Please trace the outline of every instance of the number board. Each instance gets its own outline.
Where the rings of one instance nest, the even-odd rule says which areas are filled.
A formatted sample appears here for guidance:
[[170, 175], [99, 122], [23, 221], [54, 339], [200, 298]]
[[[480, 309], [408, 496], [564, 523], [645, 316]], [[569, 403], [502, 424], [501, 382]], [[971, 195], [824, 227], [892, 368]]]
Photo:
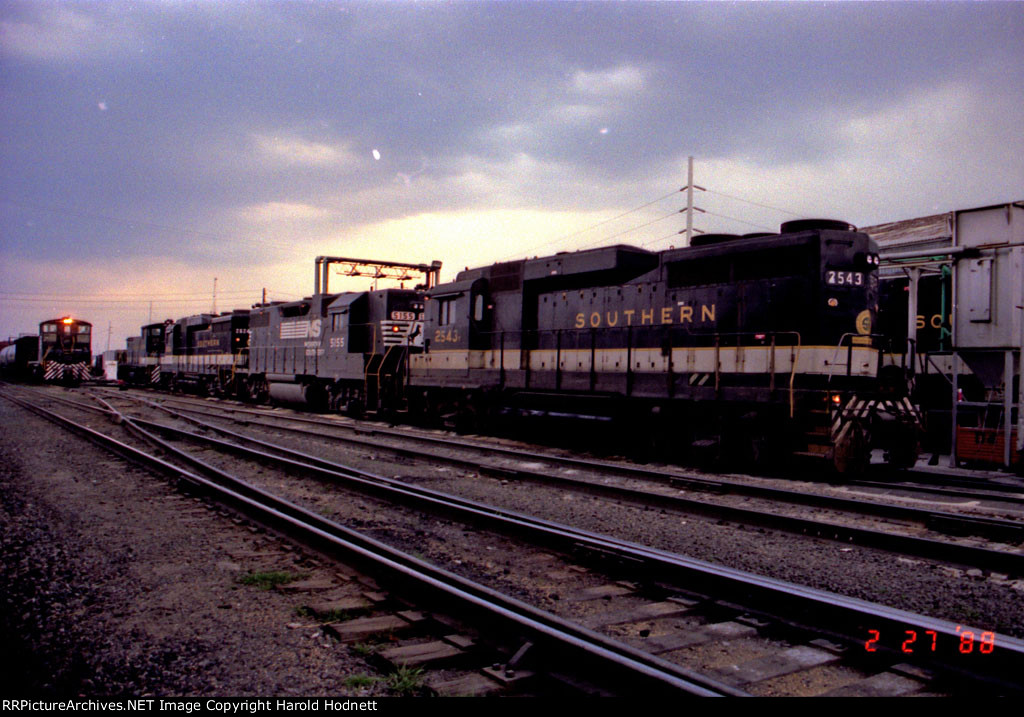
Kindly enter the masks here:
[[862, 286], [864, 283], [864, 276], [862, 272], [847, 272], [836, 270], [827, 270], [825, 276], [825, 282], [827, 285], [844, 286]]

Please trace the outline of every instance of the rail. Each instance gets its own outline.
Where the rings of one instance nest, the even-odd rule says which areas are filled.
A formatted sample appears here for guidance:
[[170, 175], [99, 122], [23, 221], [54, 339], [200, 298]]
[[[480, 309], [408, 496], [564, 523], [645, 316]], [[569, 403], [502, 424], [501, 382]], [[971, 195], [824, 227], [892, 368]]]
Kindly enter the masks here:
[[198, 460], [142, 428], [140, 422], [110, 409], [133, 434], [158, 446], [159, 450], [195, 466], [210, 478], [183, 468], [59, 415], [4, 394], [5, 398], [127, 459], [213, 497], [265, 525], [269, 525], [329, 553], [338, 553], [372, 566], [391, 581], [403, 585], [414, 585], [442, 609], [451, 610], [454, 602], [462, 612], [485, 617], [511, 637], [524, 635], [552, 652], [546, 657], [552, 665], [574, 664], [583, 671], [596, 670], [615, 680], [626, 693], [638, 696], [691, 694], [701, 696], [742, 696], [746, 693], [566, 620], [426, 562], [330, 520]]
[[[285, 456], [273, 456], [264, 449], [272, 447], [266, 444], [251, 454], [259, 460], [292, 465], [294, 469], [360, 485], [376, 493], [386, 493], [394, 499], [400, 494], [422, 509], [433, 505], [448, 513], [472, 514], [478, 519], [569, 551], [584, 545], [605, 555], [612, 554], [629, 561], [639, 572], [654, 575], [658, 581], [693, 587], [700, 583], [715, 593], [733, 596], [757, 614], [779, 619], [798, 629], [822, 633], [845, 644], [863, 649], [867, 627], [898, 635], [910, 628], [922, 635], [931, 631], [947, 650], [915, 655], [913, 660], [918, 665], [948, 673], [971, 675], [972, 679], [994, 680], [1000, 688], [1020, 691], [1019, 675], [1024, 666], [1024, 641], [1003, 635], [993, 635], [993, 650], [984, 654], [984, 663], [965, 661], [955, 650], [965, 627], [946, 621], [708, 563], [672, 553], [438, 492], [309, 456], [301, 456], [278, 445], [272, 448]], [[154, 424], [148, 424], [182, 438], [193, 438], [208, 445], [218, 440]], [[234, 452], [253, 452], [236, 444], [224, 444], [225, 448]], [[261, 445], [251, 437], [235, 434], [236, 439]], [[893, 656], [909, 662], [909, 655], [897, 653]], [[981, 675], [970, 668], [975, 664], [985, 671]]]

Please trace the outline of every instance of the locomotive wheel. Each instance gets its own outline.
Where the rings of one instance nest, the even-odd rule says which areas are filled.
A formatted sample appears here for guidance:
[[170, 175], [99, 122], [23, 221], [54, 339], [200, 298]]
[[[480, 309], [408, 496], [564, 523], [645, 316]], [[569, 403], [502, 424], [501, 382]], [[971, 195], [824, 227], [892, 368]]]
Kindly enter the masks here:
[[478, 433], [478, 418], [474, 407], [467, 402], [463, 402], [459, 407], [454, 416], [454, 431], [459, 435]]
[[844, 476], [858, 476], [864, 473], [870, 461], [870, 447], [863, 430], [859, 424], [853, 423], [845, 431], [833, 449], [833, 466], [838, 474]]
[[268, 403], [269, 398], [269, 388], [265, 380], [259, 379], [253, 379], [249, 388], [249, 394], [253, 403], [260, 404]]
[[911, 468], [916, 464], [920, 454], [920, 444], [912, 434], [910, 435], [901, 437], [900, 441], [885, 451], [884, 456], [887, 465], [896, 470], [903, 470]]
[[362, 401], [358, 399], [352, 399], [347, 403], [345, 411], [348, 416], [355, 419], [361, 418], [364, 414], [364, 406]]

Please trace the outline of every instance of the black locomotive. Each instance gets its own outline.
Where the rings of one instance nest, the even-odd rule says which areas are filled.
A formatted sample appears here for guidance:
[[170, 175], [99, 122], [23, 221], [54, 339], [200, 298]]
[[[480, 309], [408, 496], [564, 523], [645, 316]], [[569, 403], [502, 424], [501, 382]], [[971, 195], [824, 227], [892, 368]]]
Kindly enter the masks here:
[[127, 339], [125, 354], [118, 366], [117, 373], [118, 380], [126, 384], [143, 385], [159, 385], [161, 381], [160, 358], [165, 352], [165, 334], [168, 326], [174, 323], [169, 321], [162, 323], [156, 323], [143, 326], [140, 336], [134, 336]]
[[268, 398], [286, 402], [306, 404], [320, 409], [343, 408], [354, 414], [370, 411], [394, 410], [401, 406], [409, 353], [421, 350], [422, 343], [423, 293], [417, 290], [384, 289], [379, 291], [318, 294], [299, 301], [254, 307], [249, 316], [249, 395], [256, 400]]
[[91, 379], [92, 345], [92, 325], [88, 322], [67, 316], [40, 323], [39, 341], [39, 365], [44, 381], [73, 384]]
[[884, 341], [873, 332], [878, 299], [878, 252], [873, 240], [844, 223], [811, 220], [783, 224], [780, 235], [710, 236], [690, 247], [655, 253], [623, 245], [495, 265], [461, 272], [454, 282], [429, 291], [426, 317], [427, 351], [410, 359], [410, 383], [418, 409], [428, 415], [456, 414], [465, 423], [485, 423], [498, 412], [573, 414], [616, 421], [637, 436], [671, 448], [759, 458], [769, 453], [808, 454], [829, 460], [840, 473], [859, 471], [869, 459], [872, 443], [880, 443], [893, 463], [910, 464], [916, 459], [919, 420], [899, 377], [881, 369]]

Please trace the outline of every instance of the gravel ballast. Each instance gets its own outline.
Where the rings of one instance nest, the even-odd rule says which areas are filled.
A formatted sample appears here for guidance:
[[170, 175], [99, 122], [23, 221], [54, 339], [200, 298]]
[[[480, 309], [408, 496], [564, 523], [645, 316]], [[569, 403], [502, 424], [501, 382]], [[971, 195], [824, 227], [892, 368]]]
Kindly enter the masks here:
[[153, 694], [277, 695], [362, 694], [368, 690], [344, 688], [345, 677], [373, 673], [363, 660], [325, 636], [315, 625], [298, 627], [296, 611], [304, 598], [242, 585], [241, 578], [249, 572], [271, 569], [269, 564], [237, 559], [237, 555], [268, 553], [275, 570], [314, 573], [318, 566], [281, 544], [177, 492], [163, 481], [113, 458], [109, 454], [6, 401], [0, 400], [0, 644], [4, 645], [6, 668], [0, 672], [1, 692], [6, 696]]
[[[18, 669], [2, 678], [10, 681], [9, 694], [197, 694], [278, 695], [345, 694], [344, 678], [373, 672], [364, 661], [311, 626], [295, 629], [296, 597], [242, 586], [239, 577], [254, 568], [237, 559], [237, 553], [283, 550], [283, 545], [207, 509], [154, 478], [6, 402], [0, 401], [0, 516], [2, 535], [0, 634], [17, 657]], [[407, 459], [391, 460], [386, 451], [374, 456], [314, 441], [276, 436], [277, 441], [474, 498], [755, 572], [1009, 633], [1020, 633], [1022, 594], [1018, 581], [970, 574], [889, 554], [626, 505], [448, 469], [423, 470]], [[452, 562], [462, 529], [428, 518], [423, 526], [378, 524], [369, 505], [325, 491], [311, 480], [291, 489], [293, 498], [382, 536], [433, 561]], [[460, 566], [459, 572], [526, 597], [542, 586], [520, 583], [524, 576], [483, 555]], [[318, 568], [294, 552], [278, 568], [314, 572]], [[551, 610], [559, 599], [544, 590], [538, 604]], [[350, 692], [374, 692], [380, 685]], [[495, 555], [506, 553], [495, 540]]]

